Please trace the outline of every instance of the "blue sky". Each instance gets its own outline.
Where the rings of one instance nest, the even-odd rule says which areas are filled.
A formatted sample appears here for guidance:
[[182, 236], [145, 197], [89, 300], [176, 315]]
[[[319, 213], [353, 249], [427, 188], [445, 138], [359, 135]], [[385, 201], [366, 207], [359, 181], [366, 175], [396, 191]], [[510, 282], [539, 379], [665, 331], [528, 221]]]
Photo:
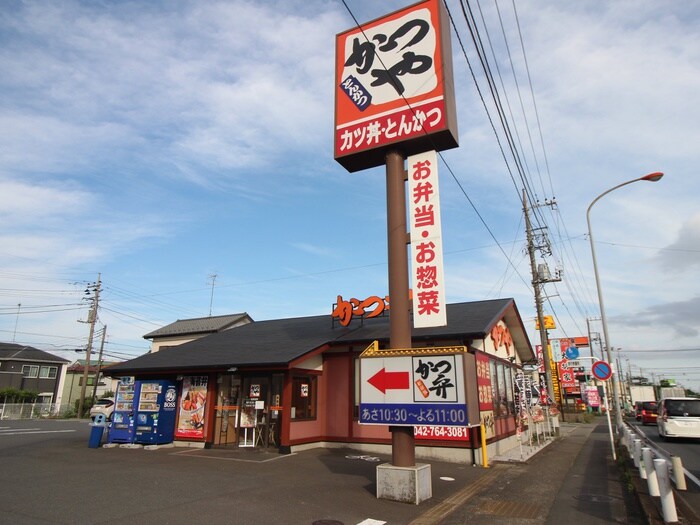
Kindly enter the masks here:
[[[244, 311], [257, 320], [329, 313], [337, 295], [360, 298], [387, 294], [385, 182], [383, 167], [348, 174], [333, 158], [334, 36], [355, 24], [342, 1], [196, 2], [41, 2], [9, 0], [0, 4], [0, 277], [0, 340], [28, 344], [72, 359], [87, 340], [85, 286], [102, 275], [100, 325], [107, 325], [107, 351], [116, 356], [140, 355], [149, 348], [142, 335], [177, 319]], [[670, 377], [700, 390], [700, 318], [700, 150], [700, 7], [689, 2], [531, 2], [514, 4], [482, 2], [477, 17], [486, 47], [490, 39], [517, 136], [537, 200], [557, 200], [557, 209], [540, 208], [554, 252], [545, 262], [564, 271], [563, 282], [546, 286], [548, 315], [554, 313], [560, 325], [551, 337], [585, 335], [587, 317], [599, 316], [585, 217], [587, 205], [607, 188], [656, 170], [667, 174], [658, 184], [638, 182], [607, 196], [593, 208], [592, 219], [611, 341], [634, 373]], [[534, 311], [519, 189], [510, 176], [464, 56], [468, 56], [482, 91], [486, 88], [458, 1], [447, 1], [458, 31], [452, 35], [460, 147], [443, 153], [440, 180], [446, 283], [449, 303], [513, 296], [535, 344]], [[356, 19], [364, 23], [410, 3], [345, 0]]]

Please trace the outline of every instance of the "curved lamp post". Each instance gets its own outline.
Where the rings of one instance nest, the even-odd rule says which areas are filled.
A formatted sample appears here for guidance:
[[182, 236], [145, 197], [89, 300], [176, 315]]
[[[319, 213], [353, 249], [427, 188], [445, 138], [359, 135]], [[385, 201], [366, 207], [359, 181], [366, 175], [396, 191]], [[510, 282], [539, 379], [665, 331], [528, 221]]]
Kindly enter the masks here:
[[[594, 199], [588, 207], [586, 214], [589, 238], [598, 297], [604, 338], [606, 357], [611, 367], [613, 364], [605, 310], [598, 270], [594, 242], [591, 229], [590, 216], [590, 212], [593, 205], [606, 195], [622, 187], [638, 181], [658, 182], [664, 174], [660, 172], [655, 172], [617, 185], [604, 192]], [[619, 430], [622, 425], [622, 418], [620, 408], [619, 389], [616, 375], [612, 380], [613, 392], [613, 407], [616, 413], [616, 424]]]

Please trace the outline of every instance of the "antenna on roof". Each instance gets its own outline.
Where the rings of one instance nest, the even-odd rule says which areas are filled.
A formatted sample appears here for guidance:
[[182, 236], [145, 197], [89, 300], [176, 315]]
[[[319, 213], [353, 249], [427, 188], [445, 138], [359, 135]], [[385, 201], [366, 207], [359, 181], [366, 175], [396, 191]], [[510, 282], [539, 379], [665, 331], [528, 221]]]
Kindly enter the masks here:
[[211, 280], [211, 293], [210, 302], [209, 317], [213, 316], [212, 315], [212, 311], [213, 301], [215, 282], [217, 275], [218, 274], [214, 273], [209, 275], [209, 277]]

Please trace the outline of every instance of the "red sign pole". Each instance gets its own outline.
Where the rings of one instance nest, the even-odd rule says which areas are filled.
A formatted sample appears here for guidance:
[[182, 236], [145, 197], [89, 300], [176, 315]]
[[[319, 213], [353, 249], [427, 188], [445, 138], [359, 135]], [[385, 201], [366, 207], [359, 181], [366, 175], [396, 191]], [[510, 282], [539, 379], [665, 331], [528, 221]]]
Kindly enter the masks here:
[[[388, 255], [388, 272], [390, 307], [390, 349], [411, 348], [411, 328], [409, 312], [410, 305], [409, 299], [408, 256], [407, 249], [408, 237], [406, 207], [406, 186], [407, 174], [404, 166], [405, 156], [397, 150], [391, 150], [386, 155], [387, 207]], [[415, 467], [415, 438], [412, 426], [389, 426], [392, 436], [392, 465], [402, 467]]]

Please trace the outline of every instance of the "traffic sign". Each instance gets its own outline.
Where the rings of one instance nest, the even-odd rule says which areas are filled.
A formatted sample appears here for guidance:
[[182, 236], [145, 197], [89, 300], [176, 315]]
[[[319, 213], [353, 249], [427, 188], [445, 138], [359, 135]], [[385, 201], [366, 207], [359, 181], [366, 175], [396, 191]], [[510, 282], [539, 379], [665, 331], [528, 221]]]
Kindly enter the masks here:
[[602, 381], [608, 380], [612, 375], [612, 369], [609, 363], [605, 361], [595, 361], [592, 366], [592, 374], [598, 379]]
[[576, 346], [570, 346], [565, 350], [565, 355], [567, 359], [572, 360], [577, 359], [579, 356], [579, 352]]

